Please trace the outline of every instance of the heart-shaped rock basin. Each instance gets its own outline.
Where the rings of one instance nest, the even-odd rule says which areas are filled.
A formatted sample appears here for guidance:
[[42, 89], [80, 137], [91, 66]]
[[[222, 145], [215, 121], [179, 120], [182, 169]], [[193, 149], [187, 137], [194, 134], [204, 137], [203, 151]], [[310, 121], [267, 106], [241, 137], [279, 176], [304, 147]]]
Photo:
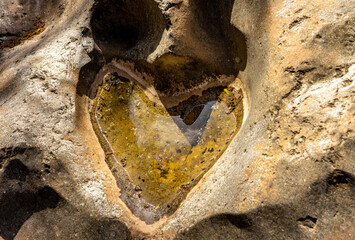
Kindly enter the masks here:
[[232, 84], [228, 85], [211, 87], [202, 91], [200, 95], [193, 95], [187, 99], [169, 107], [157, 98], [148, 97], [146, 88], [136, 81], [120, 76], [119, 72], [112, 72], [105, 75], [98, 89], [91, 112], [96, 131], [108, 157], [109, 165], [116, 175], [122, 174], [124, 168], [128, 175], [126, 184], [135, 186], [133, 191], [127, 194], [143, 199], [145, 208], [161, 208], [170, 206], [181, 192], [187, 192], [217, 160], [225, 150], [242, 125], [243, 117], [243, 95], [242, 90]]

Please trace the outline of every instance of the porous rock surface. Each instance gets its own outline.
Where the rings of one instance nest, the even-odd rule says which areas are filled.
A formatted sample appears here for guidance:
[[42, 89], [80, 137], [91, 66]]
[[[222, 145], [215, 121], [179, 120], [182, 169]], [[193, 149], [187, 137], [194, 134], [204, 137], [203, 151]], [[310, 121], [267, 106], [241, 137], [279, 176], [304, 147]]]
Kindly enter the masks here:
[[[4, 0], [0, 4], [0, 42], [28, 30], [27, 21], [39, 14], [46, 22], [46, 31], [16, 47], [3, 49], [0, 54], [0, 238], [7, 239], [355, 239], [355, 82], [355, 2], [351, 0], [275, 1], [237, 0], [233, 1], [171, 0], [141, 1], [147, 10], [144, 17], [133, 1], [115, 1], [133, 10], [129, 12], [118, 8], [117, 18], [102, 20], [100, 15], [94, 20], [95, 0], [21, 1]], [[105, 161], [105, 155], [91, 124], [88, 107], [91, 100], [88, 91], [94, 75], [114, 57], [153, 63], [166, 53], [199, 59], [216, 73], [237, 74], [244, 86], [248, 107], [242, 128], [222, 156], [189, 193], [174, 213], [151, 224], [144, 222], [131, 211], [122, 200], [116, 181]], [[114, 31], [110, 23], [118, 26], [107, 44], [99, 38], [106, 30]], [[108, 11], [103, 4], [103, 12]]]

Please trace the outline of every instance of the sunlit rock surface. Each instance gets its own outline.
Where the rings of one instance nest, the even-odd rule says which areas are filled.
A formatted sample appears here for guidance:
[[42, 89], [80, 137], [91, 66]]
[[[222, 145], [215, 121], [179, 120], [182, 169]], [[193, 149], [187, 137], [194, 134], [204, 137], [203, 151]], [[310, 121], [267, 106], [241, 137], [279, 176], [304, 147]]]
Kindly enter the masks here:
[[[6, 239], [353, 239], [355, 220], [354, 101], [355, 56], [354, 37], [355, 2], [347, 0], [281, 1], [149, 0], [140, 1], [84, 0], [18, 1], [2, 0], [0, 4], [0, 45], [19, 39], [33, 28], [32, 20], [39, 16], [45, 23], [45, 29], [16, 45], [2, 47], [0, 54], [0, 238]], [[107, 98], [123, 85], [137, 89], [123, 98], [124, 108], [103, 108], [113, 120], [110, 125], [99, 118], [100, 95]], [[105, 91], [105, 75], [117, 73], [122, 82]], [[155, 185], [142, 185], [142, 175], [150, 177], [152, 181], [173, 189], [170, 194]], [[127, 156], [126, 143], [133, 145], [142, 158]], [[148, 143], [152, 151], [142, 154], [138, 147]], [[234, 104], [227, 96], [240, 96], [242, 104]], [[180, 163], [190, 171], [170, 171]], [[128, 126], [114, 126], [119, 115]], [[166, 141], [177, 138], [179, 142], [171, 141], [172, 148], [165, 147]], [[222, 141], [211, 142], [211, 135], [220, 136]], [[163, 180], [177, 178], [176, 186]], [[133, 164], [144, 168], [132, 171]], [[125, 135], [110, 133], [125, 130]], [[166, 159], [164, 151], [175, 158]], [[108, 113], [115, 109], [123, 114]], [[213, 95], [208, 89], [219, 89]], [[115, 95], [110, 103], [120, 99]], [[115, 143], [114, 134], [121, 141]], [[221, 131], [216, 130], [222, 121]]]

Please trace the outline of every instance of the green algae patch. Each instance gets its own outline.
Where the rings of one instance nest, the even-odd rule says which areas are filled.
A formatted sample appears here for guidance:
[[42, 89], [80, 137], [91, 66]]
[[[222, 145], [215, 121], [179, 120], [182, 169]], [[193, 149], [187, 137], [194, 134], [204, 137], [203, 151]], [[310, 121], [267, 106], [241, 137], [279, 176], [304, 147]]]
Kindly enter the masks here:
[[101, 142], [105, 146], [106, 154], [113, 154], [108, 160], [111, 168], [124, 168], [127, 172], [129, 181], [135, 185], [135, 191], [147, 202], [155, 206], [167, 206], [175, 201], [181, 193], [191, 188], [224, 152], [231, 140], [238, 131], [242, 124], [243, 114], [242, 91], [231, 87], [222, 88], [216, 99], [210, 99], [204, 103], [192, 104], [179, 115], [171, 115], [162, 102], [152, 102], [138, 85], [125, 78], [120, 77], [116, 74], [108, 74], [98, 89], [92, 113], [97, 125], [97, 133]]

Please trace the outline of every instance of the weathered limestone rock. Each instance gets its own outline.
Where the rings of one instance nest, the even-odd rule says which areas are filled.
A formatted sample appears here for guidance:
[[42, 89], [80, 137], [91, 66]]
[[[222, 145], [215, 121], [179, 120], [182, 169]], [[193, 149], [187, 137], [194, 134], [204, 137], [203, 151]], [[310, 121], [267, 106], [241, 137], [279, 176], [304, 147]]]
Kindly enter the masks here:
[[[0, 239], [265, 239], [353, 239], [355, 234], [355, 122], [355, 75], [355, 2], [350, 0], [281, 1], [211, 0], [145, 0], [138, 4], [134, 0], [106, 1], [83, 0], [77, 1], [15, 1], [5, 0], [0, 3], [0, 44], [17, 38], [32, 27], [32, 19], [39, 15], [46, 23], [46, 30], [15, 47], [0, 49]], [[158, 204], [144, 210], [134, 198], [140, 190], [122, 178], [117, 177], [124, 168], [112, 168], [107, 160], [109, 156], [90, 119], [90, 112], [102, 72], [107, 71], [147, 78], [144, 87], [156, 90], [167, 105], [187, 99], [195, 92], [201, 92], [221, 79], [230, 79], [226, 85], [241, 80], [244, 99], [244, 123], [223, 154], [209, 170], [177, 199], [172, 210], [164, 212], [156, 218], [153, 210], [164, 208]]]

